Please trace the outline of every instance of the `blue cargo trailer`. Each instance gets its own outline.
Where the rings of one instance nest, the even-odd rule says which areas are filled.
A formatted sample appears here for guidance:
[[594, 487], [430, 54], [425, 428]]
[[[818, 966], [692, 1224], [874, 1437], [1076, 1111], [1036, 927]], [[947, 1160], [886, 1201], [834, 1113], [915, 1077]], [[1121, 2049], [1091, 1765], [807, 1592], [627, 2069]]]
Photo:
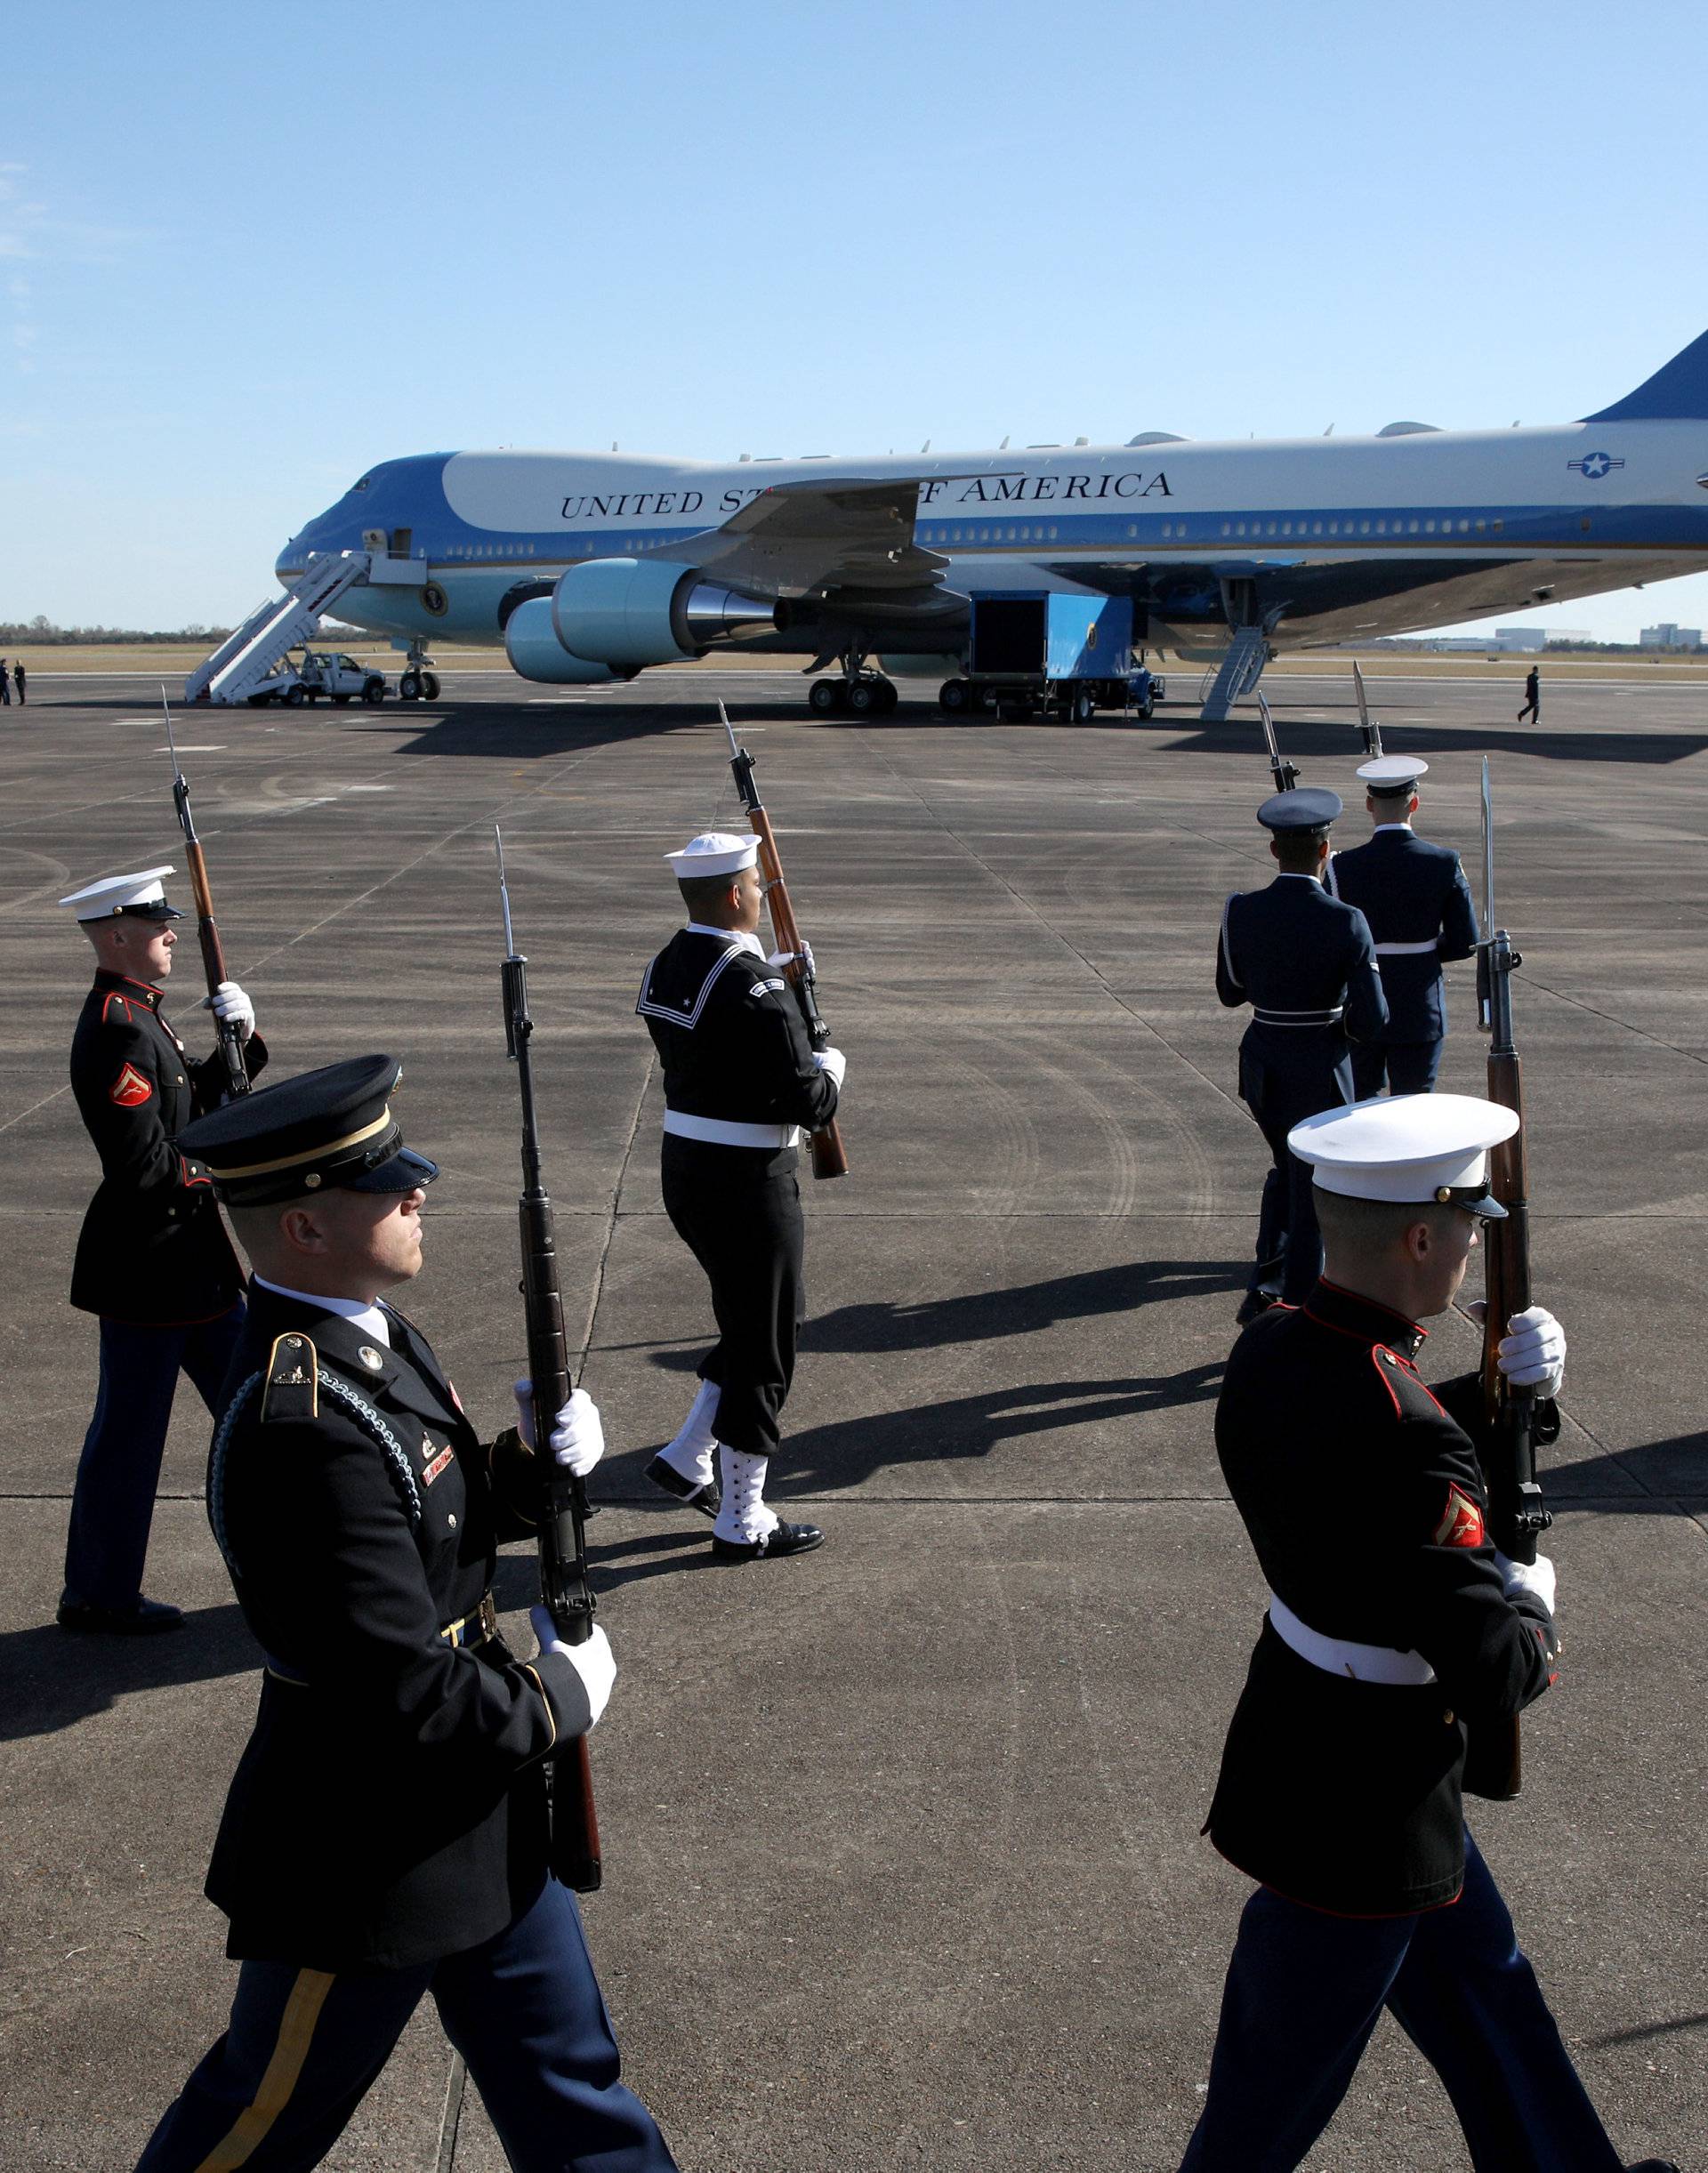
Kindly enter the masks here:
[[1132, 649], [1133, 620], [1131, 599], [1079, 592], [972, 595], [967, 672], [939, 689], [939, 706], [949, 714], [994, 711], [1013, 721], [1043, 711], [1088, 723], [1100, 706], [1126, 709], [1138, 691], [1143, 714], [1162, 689], [1149, 673], [1139, 672], [1144, 687], [1134, 689]]

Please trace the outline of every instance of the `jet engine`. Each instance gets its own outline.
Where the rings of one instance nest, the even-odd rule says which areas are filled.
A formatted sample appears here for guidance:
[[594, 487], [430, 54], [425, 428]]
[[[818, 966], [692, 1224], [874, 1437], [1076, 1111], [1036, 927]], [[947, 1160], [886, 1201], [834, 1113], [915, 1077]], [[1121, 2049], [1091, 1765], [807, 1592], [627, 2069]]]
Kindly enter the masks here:
[[[560, 647], [573, 655], [613, 665], [634, 667], [675, 662], [741, 638], [771, 632], [778, 627], [778, 607], [706, 580], [699, 569], [670, 561], [616, 558], [588, 560], [565, 571], [551, 600], [551, 618]], [[525, 605], [513, 616], [511, 625], [533, 608]]]
[[505, 649], [512, 666], [524, 679], [547, 684], [608, 685], [634, 678], [635, 668], [616, 668], [568, 652], [560, 640], [553, 626], [552, 600], [538, 596], [521, 602], [511, 613], [504, 625]]

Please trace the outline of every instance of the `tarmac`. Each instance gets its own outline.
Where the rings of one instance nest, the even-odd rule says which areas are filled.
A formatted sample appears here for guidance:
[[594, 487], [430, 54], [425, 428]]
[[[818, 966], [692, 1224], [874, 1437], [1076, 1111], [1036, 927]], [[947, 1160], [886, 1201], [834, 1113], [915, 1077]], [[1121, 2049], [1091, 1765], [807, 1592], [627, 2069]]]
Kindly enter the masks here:
[[[560, 696], [471, 673], [431, 708], [190, 712], [179, 731], [228, 948], [283, 1073], [382, 1047], [407, 1058], [406, 1131], [443, 1165], [410, 1306], [485, 1423], [505, 1422], [524, 1346], [517, 1286], [518, 1100], [504, 1048], [492, 822], [503, 821], [519, 944], [528, 954], [544, 1133], [569, 1318], [610, 1442], [589, 1537], [620, 1682], [592, 1743], [607, 1876], [584, 1915], [631, 2080], [657, 2112], [687, 2173], [889, 2173], [890, 2169], [1168, 2173], [1201, 2105], [1222, 1975], [1248, 1884], [1198, 1834], [1265, 1593], [1213, 1458], [1211, 1415], [1251, 1248], [1265, 1152], [1234, 1091], [1240, 1018], [1217, 1007], [1211, 966], [1222, 897], [1268, 880], [1255, 807], [1271, 788], [1253, 718], [1204, 728], [1181, 705], [1141, 726], [949, 725], [921, 701], [879, 722], [811, 721], [793, 678], [694, 671]], [[1510, 686], [1370, 678], [1387, 747], [1431, 762], [1422, 826], [1478, 861], [1478, 757], [1494, 755], [1500, 916], [1526, 958], [1515, 999], [1530, 1123], [1536, 1287], [1570, 1337], [1566, 1430], [1545, 1467], [1566, 1649], [1559, 1685], [1527, 1719], [1524, 1796], [1472, 1815], [1573, 2052], [1623, 2153], [1708, 2165], [1702, 1654], [1708, 1646], [1708, 1435], [1699, 1338], [1708, 1253], [1708, 683], [1546, 690], [1542, 727], [1517, 728]], [[95, 1323], [66, 1304], [72, 1249], [96, 1171], [64, 1070], [89, 955], [55, 898], [101, 873], [182, 859], [153, 680], [33, 681], [30, 707], [0, 712], [0, 959], [12, 997], [0, 1019], [1, 1230], [12, 1268], [0, 1339], [0, 1764], [6, 1817], [0, 1983], [0, 2164], [121, 2173], [224, 2021], [234, 1975], [200, 1881], [256, 1694], [258, 1664], [203, 1516], [206, 1414], [183, 1387], [154, 1526], [148, 1588], [191, 1611], [185, 1633], [134, 1646], [68, 1638], [52, 1626], [69, 1487], [95, 1382]], [[711, 1326], [704, 1285], [658, 1203], [658, 1074], [632, 1002], [642, 966], [679, 918], [662, 853], [737, 811], [712, 696], [722, 693], [753, 752], [849, 1075], [842, 1112], [851, 1172], [807, 1195], [811, 1308], [774, 1496], [829, 1534], [810, 1557], [710, 1573], [705, 1521], [648, 1498], [640, 1468], [680, 1421]], [[343, 2173], [495, 2173], [503, 2153], [427, 2008], [326, 2164]], [[1469, 2163], [1439, 2084], [1384, 2021], [1311, 2173], [1454, 2173]], [[1283, 744], [1310, 782], [1357, 797], [1350, 688], [1333, 668], [1272, 688]], [[1457, 966], [1444, 1086], [1482, 1091], [1470, 968]], [[1466, 1370], [1476, 1343], [1456, 1314], [1434, 1324], [1425, 1376]], [[200, 963], [187, 926], [168, 1004], [195, 1046]], [[1381, 1576], [1381, 1538], [1335, 1503], [1350, 1567]], [[498, 1572], [501, 1605], [527, 1606], [533, 1564], [512, 1548]]]

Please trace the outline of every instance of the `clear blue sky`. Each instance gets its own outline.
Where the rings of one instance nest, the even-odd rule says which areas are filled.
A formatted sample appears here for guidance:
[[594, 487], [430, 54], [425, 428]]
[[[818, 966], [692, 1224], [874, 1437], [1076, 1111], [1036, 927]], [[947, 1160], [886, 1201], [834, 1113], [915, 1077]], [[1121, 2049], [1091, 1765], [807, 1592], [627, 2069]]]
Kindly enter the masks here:
[[[1462, 427], [1568, 419], [1613, 399], [1708, 326], [1708, 282], [1700, 278], [1700, 11], [1672, 1], [1518, 0], [1395, 10], [1357, 0], [1191, 8], [1103, 0], [559, 4], [504, 11], [428, 0], [281, 8], [67, 3], [17, 13], [7, 34], [0, 163], [0, 616], [164, 625], [229, 617], [265, 594], [278, 543], [377, 458], [458, 446], [610, 446], [711, 457], [1128, 436], [1151, 427], [1201, 437], [1360, 431], [1403, 416]], [[1615, 639], [1663, 616], [1708, 625], [1708, 576], [1551, 613]]]

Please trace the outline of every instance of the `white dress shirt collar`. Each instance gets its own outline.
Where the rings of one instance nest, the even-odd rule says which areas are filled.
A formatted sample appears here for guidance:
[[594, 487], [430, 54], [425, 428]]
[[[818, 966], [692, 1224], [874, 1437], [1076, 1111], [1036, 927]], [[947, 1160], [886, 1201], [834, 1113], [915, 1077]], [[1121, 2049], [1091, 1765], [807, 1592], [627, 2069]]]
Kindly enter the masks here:
[[386, 1348], [391, 1348], [391, 1339], [385, 1316], [376, 1304], [304, 1292], [288, 1288], [256, 1275], [252, 1279], [259, 1285], [279, 1295], [315, 1307], [345, 1319]]
[[762, 958], [768, 955], [762, 944], [756, 935], [720, 927], [689, 922], [687, 931], [715, 938], [737, 948]]
[[1375, 825], [1372, 834], [1381, 834], [1385, 832], [1401, 832], [1410, 833], [1412, 830], [1411, 822], [1403, 820]]

